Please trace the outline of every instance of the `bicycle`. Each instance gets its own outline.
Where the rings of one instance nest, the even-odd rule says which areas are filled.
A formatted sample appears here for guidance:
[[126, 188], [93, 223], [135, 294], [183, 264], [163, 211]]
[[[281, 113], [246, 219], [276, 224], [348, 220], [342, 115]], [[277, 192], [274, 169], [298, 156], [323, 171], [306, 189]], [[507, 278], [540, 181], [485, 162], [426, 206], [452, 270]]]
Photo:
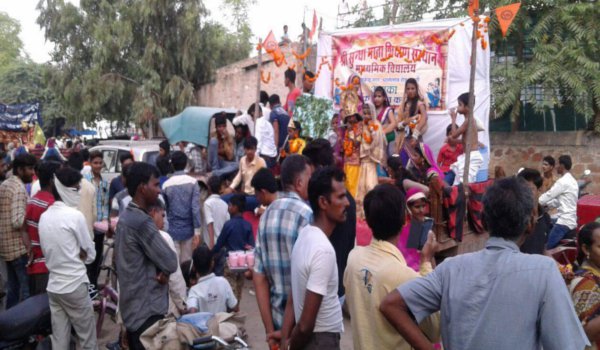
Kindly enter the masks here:
[[100, 334], [105, 317], [107, 313], [110, 315], [114, 322], [116, 322], [116, 317], [118, 306], [119, 295], [116, 289], [117, 283], [116, 274], [116, 270], [113, 263], [115, 259], [111, 259], [110, 264], [107, 264], [107, 257], [109, 256], [109, 252], [114, 251], [114, 242], [105, 241], [104, 245], [108, 247], [105, 251], [100, 268], [100, 271], [106, 271], [106, 276], [104, 284], [100, 286], [98, 294], [93, 300], [94, 311], [98, 313], [98, 316], [96, 324], [96, 330], [98, 335]]

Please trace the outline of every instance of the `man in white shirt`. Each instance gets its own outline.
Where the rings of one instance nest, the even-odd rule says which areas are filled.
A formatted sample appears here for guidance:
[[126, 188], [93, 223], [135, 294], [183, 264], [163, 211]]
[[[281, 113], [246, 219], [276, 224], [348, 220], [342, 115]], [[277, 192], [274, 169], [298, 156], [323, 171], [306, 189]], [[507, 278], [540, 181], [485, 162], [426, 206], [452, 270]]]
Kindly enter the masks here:
[[[259, 116], [255, 116], [256, 121], [255, 128], [256, 126], [255, 135], [257, 142], [257, 152], [259, 156], [265, 159], [268, 168], [272, 168], [276, 164], [277, 149], [275, 145], [274, 132], [273, 125], [269, 122], [268, 115], [270, 114], [265, 114], [266, 108], [261, 107], [259, 110]], [[248, 114], [255, 115], [255, 103], [249, 107]]]
[[569, 232], [577, 227], [577, 204], [579, 188], [576, 180], [570, 172], [572, 165], [571, 157], [567, 155], [561, 155], [558, 162], [557, 173], [561, 176], [548, 191], [542, 194], [539, 199], [539, 203], [543, 206], [550, 206], [558, 209], [558, 218], [548, 236], [546, 249], [554, 249], [559, 243]]
[[52, 319], [52, 333], [51, 338], [53, 349], [69, 349], [71, 327], [73, 327], [79, 338], [82, 349], [97, 349], [95, 316], [91, 300], [88, 293], [88, 287], [89, 281], [85, 264], [91, 263], [95, 258], [96, 254], [94, 243], [90, 237], [85, 217], [76, 208], [80, 199], [79, 189], [82, 176], [78, 171], [71, 168], [62, 168], [56, 172], [52, 188], [56, 202], [41, 216], [39, 223], [40, 244], [46, 260], [46, 265], [49, 271], [49, 279], [47, 289]]
[[347, 209], [349, 205], [344, 184], [344, 172], [334, 167], [326, 167], [317, 170], [311, 177], [308, 188], [308, 197], [314, 216], [314, 224], [305, 226], [300, 232], [291, 254], [291, 269], [292, 293], [287, 302], [282, 333], [282, 349], [315, 349], [340, 349], [340, 334], [344, 331], [341, 307], [338, 298], [338, 275], [335, 251], [329, 239], [336, 225], [345, 222]]
[[219, 176], [211, 176], [208, 181], [208, 187], [210, 195], [205, 201], [203, 209], [204, 211], [204, 219], [206, 223], [206, 231], [203, 237], [203, 241], [211, 250], [217, 240], [226, 221], [230, 219], [227, 203], [218, 195], [221, 193], [222, 181]]

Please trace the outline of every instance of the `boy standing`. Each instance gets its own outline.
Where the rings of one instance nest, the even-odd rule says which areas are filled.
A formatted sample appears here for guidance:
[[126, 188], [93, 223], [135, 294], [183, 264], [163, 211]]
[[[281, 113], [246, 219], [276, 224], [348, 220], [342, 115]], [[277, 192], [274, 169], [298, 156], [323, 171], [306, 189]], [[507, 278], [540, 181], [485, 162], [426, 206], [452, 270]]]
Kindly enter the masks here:
[[335, 251], [329, 239], [335, 226], [346, 221], [346, 214], [349, 203], [344, 185], [344, 172], [331, 166], [317, 170], [309, 181], [308, 194], [310, 205], [314, 214], [314, 222], [301, 230], [291, 255], [291, 278], [292, 292], [287, 301], [282, 332], [282, 349], [301, 349], [340, 349], [340, 333], [344, 331], [341, 307], [338, 298], [338, 275]]
[[[373, 233], [374, 237], [369, 246], [354, 248], [350, 254], [344, 276], [344, 284], [346, 288], [346, 300], [352, 320], [351, 324], [355, 350], [384, 349], [410, 350], [411, 346], [392, 326], [377, 309], [382, 300], [397, 287], [420, 276], [406, 262], [405, 258], [397, 247], [401, 231], [405, 223], [406, 207], [404, 203], [404, 196], [398, 187], [390, 184], [383, 184], [376, 187], [366, 195], [364, 203], [367, 222]], [[432, 261], [436, 247], [434, 236], [431, 232], [420, 256], [420, 275], [426, 275], [432, 271]], [[420, 329], [432, 340], [439, 338], [439, 314], [434, 314], [420, 324]]]
[[[212, 254], [218, 254], [221, 250], [225, 251], [222, 256], [226, 256], [228, 251], [248, 250], [253, 248], [255, 243], [251, 225], [247, 221], [243, 219], [242, 215], [245, 205], [245, 196], [237, 194], [231, 198], [228, 208], [231, 219], [226, 222], [216, 244], [212, 250]], [[244, 281], [244, 277], [242, 273], [230, 271], [228, 264], [225, 264], [224, 271], [224, 277], [228, 280], [234, 291], [236, 298], [240, 301]]]
[[200, 191], [198, 183], [196, 179], [190, 176], [186, 175], [184, 171], [188, 160], [186, 155], [183, 152], [177, 151], [172, 153], [171, 158], [171, 162], [175, 171], [171, 177], [164, 184], [162, 190], [167, 206], [167, 216], [169, 223], [169, 233], [175, 242], [176, 249], [181, 261], [191, 260], [193, 248], [193, 238], [200, 235], [201, 231], [200, 204]]
[[[477, 173], [483, 164], [483, 158], [479, 150], [478, 132], [476, 124], [474, 119], [471, 130], [468, 130], [469, 122], [469, 118], [475, 118], [469, 108], [469, 93], [464, 93], [458, 97], [458, 108], [451, 110], [452, 130], [449, 139], [461, 140], [463, 146], [463, 150], [470, 152], [470, 165], [468, 170], [465, 170], [465, 154], [460, 155], [455, 163], [451, 165], [451, 169], [456, 175], [453, 184], [448, 185], [457, 185], [462, 182], [463, 178], [464, 172], [468, 171], [469, 182], [475, 182]], [[457, 113], [463, 114], [465, 118], [464, 123], [458, 128], [456, 124]], [[470, 149], [467, 149], [467, 133], [470, 133], [469, 137], [471, 142]]]
[[38, 230], [40, 217], [55, 201], [52, 191], [52, 182], [55, 172], [61, 167], [61, 163], [50, 161], [43, 161], [37, 167], [36, 171], [40, 185], [40, 189], [27, 203], [25, 218], [25, 225], [28, 235], [30, 243], [30, 255], [27, 270], [29, 277], [29, 289], [30, 295], [36, 295], [46, 292], [46, 288], [48, 283], [48, 270], [45, 263], [45, 259], [40, 244], [40, 239]]
[[193, 253], [192, 258], [195, 270], [199, 278], [197, 284], [190, 289], [187, 301], [188, 309], [190, 313], [203, 312], [209, 312], [213, 313], [235, 311], [239, 311], [238, 301], [234, 295], [230, 285], [225, 278], [216, 276], [212, 272], [214, 265], [213, 255], [209, 249], [204, 246], [199, 246]]
[[206, 223], [206, 231], [202, 241], [210, 248], [214, 247], [215, 243], [219, 236], [225, 223], [230, 219], [227, 203], [219, 196], [222, 188], [222, 179], [218, 176], [214, 175], [209, 178], [208, 183], [209, 196], [206, 200], [203, 207], [204, 213], [204, 219]]

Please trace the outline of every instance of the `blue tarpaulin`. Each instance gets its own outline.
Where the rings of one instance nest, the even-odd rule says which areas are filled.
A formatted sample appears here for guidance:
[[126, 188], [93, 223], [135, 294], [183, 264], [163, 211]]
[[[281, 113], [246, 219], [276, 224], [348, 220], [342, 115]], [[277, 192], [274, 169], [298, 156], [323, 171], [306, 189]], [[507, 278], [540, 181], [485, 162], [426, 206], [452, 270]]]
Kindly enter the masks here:
[[73, 129], [69, 129], [67, 132], [71, 137], [78, 136], [92, 136], [97, 134], [98, 133], [94, 130], [89, 129], [79, 130], [72, 128]]
[[40, 112], [40, 104], [36, 102], [37, 103], [8, 105], [0, 103], [0, 130], [9, 131], [23, 131], [24, 124], [29, 125], [37, 124], [42, 125], [42, 120]]

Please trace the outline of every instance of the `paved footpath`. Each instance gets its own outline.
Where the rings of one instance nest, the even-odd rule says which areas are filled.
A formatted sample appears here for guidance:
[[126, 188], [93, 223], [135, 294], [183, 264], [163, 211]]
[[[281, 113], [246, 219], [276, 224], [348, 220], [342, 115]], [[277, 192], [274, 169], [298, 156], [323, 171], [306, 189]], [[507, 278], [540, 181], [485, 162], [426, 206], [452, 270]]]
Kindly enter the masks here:
[[[247, 341], [252, 349], [268, 350], [265, 340], [265, 333], [255, 296], [249, 293], [254, 290], [251, 281], [245, 281], [241, 304], [240, 311], [246, 313], [247, 317], [245, 326], [247, 331], [248, 336]], [[105, 349], [105, 344], [116, 340], [118, 333], [118, 326], [108, 316], [104, 322], [102, 332], [98, 336], [99, 344], [99, 349]], [[341, 340], [341, 349], [346, 350], [352, 350], [352, 333], [349, 320], [345, 317], [344, 322], [345, 331], [342, 335]]]

